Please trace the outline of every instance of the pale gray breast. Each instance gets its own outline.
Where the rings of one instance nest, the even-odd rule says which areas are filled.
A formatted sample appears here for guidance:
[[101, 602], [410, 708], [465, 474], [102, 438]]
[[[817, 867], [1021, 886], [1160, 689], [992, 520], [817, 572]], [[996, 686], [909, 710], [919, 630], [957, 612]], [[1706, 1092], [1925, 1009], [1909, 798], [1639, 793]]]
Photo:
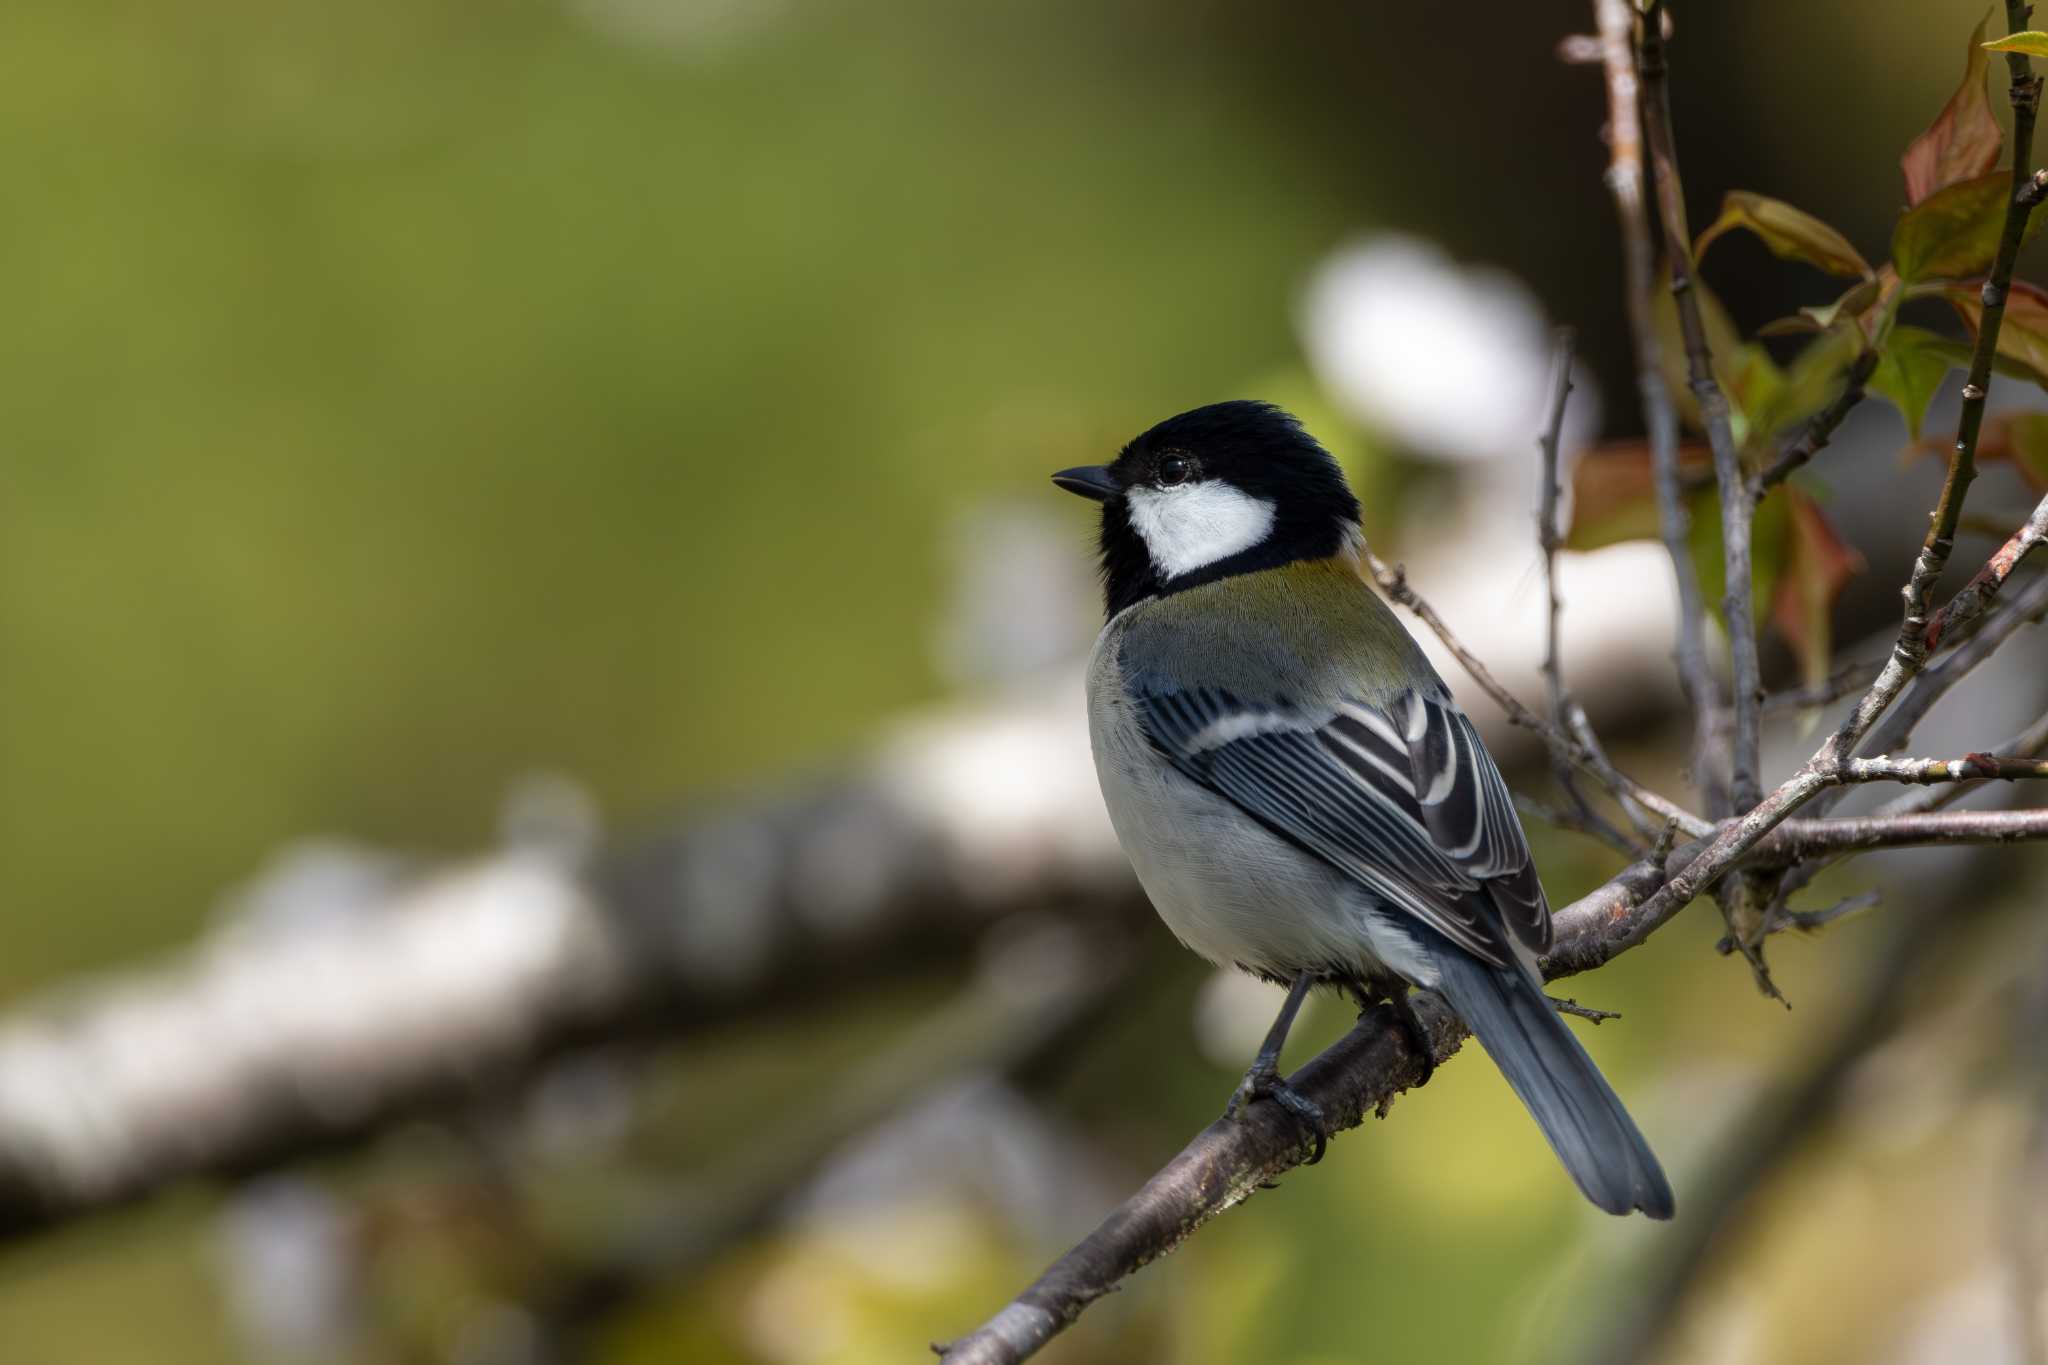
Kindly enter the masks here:
[[1112, 824], [1149, 898], [1169, 928], [1190, 948], [1215, 963], [1248, 967], [1278, 977], [1335, 965], [1371, 966], [1364, 893], [1332, 868], [1263, 828], [1233, 804], [1173, 769], [1147, 741], [1123, 687], [1122, 645], [1129, 623], [1150, 604], [1140, 604], [1111, 621], [1099, 637], [1088, 673], [1090, 733], [1098, 777]]

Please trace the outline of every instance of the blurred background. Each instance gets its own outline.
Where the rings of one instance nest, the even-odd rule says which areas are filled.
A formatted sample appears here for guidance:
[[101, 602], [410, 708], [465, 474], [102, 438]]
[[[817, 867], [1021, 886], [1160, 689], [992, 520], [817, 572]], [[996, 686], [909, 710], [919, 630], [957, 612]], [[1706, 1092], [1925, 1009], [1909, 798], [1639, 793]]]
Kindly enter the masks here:
[[[1089, 513], [1045, 482], [1179, 409], [1241, 395], [1294, 407], [1347, 463], [1380, 547], [1530, 699], [1542, 596], [1530, 518], [1550, 325], [1579, 329], [1572, 444], [1639, 436], [1596, 71], [1557, 60], [1590, 7], [1048, 0], [963, 6], [934, 0], [14, 1], [0, 10], [0, 460], [0, 1177], [0, 1336], [0, 1360], [46, 1362], [910, 1361], [990, 1314], [1219, 1111], [1276, 1001], [1183, 953], [1134, 896], [1094, 802], [1076, 671], [1097, 624]], [[1677, 1229], [1604, 1219], [1581, 1203], [1490, 1066], [1469, 1058], [1092, 1310], [1046, 1361], [1666, 1360], [2042, 1361], [2044, 1164], [2042, 863], [2025, 849], [1868, 859], [1823, 882], [1812, 903], [1880, 886], [1886, 906], [1774, 947], [1791, 1014], [1759, 996], [1704, 905], [1573, 993], [1625, 1016], [1587, 1039], [1673, 1171]], [[1902, 200], [1896, 155], [1953, 90], [1977, 5], [1740, 2], [1678, 11], [1674, 113], [1695, 225], [1734, 187], [1779, 195], [1834, 222], [1879, 260]], [[1646, 545], [1568, 557], [1570, 667], [1624, 765], [1681, 793], [1663, 560]], [[1936, 476], [1890, 410], [1866, 404], [1815, 468], [1870, 571], [1839, 604], [1842, 639], [1885, 630]], [[1984, 748], [2041, 712], [2043, 650], [2026, 637], [1918, 747]], [[1706, 273], [1745, 329], [1833, 295], [1827, 281], [1731, 237]], [[1611, 852], [1531, 823], [1555, 904], [1613, 872]], [[1954, 928], [1898, 969], [1888, 910], [1954, 899]], [[2001, 467], [1972, 506], [2010, 526], [2034, 496]], [[1351, 1022], [1325, 1000], [1288, 1054], [1303, 1059]], [[1498, 737], [1517, 788], [1542, 791], [1539, 756]], [[1807, 741], [1788, 715], [1771, 737], [1779, 773]], [[292, 1078], [309, 1057], [346, 1082], [312, 1091]]]

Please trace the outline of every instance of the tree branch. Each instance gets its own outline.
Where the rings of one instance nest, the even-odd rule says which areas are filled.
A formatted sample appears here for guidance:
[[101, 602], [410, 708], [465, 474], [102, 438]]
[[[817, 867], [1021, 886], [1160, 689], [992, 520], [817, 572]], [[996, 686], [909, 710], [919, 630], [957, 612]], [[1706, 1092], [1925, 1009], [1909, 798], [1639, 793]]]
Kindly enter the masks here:
[[[271, 917], [247, 912], [167, 961], [13, 1008], [0, 1024], [0, 1242], [135, 1199], [191, 1176], [243, 1176], [367, 1137], [405, 1118], [472, 1102], [481, 1087], [514, 1085], [558, 1056], [591, 1042], [660, 1037], [798, 1001], [810, 1002], [967, 956], [996, 922], [1049, 907], [1083, 907], [1089, 921], [1149, 922], [1150, 915], [1100, 807], [1076, 686], [1072, 705], [1040, 709], [956, 709], [899, 727], [856, 770], [700, 817], [666, 833], [598, 851], [588, 868], [522, 848], [381, 885], [358, 906], [324, 904], [316, 917], [281, 895]], [[989, 771], [1011, 777], [990, 796]]]
[[[1717, 380], [1695, 285], [1691, 243], [1670, 115], [1662, 0], [1652, 0], [1638, 28], [1638, 59], [1643, 87], [1642, 105], [1673, 294], [1688, 362], [1690, 384], [1712, 449], [1720, 502], [1725, 581], [1722, 619], [1730, 644], [1732, 705], [1735, 721], [1730, 794], [1731, 809], [1747, 810], [1760, 799], [1761, 682], [1751, 598], [1753, 589], [1751, 534], [1757, 489], [1743, 465], [1733, 435], [1730, 405]], [[1727, 813], [1710, 805], [1711, 814]]]
[[1605, 180], [1616, 206], [1623, 248], [1625, 300], [1633, 344], [1638, 393], [1650, 446], [1660, 537], [1671, 565], [1678, 606], [1673, 660], [1691, 713], [1693, 734], [1689, 766], [1709, 809], [1717, 808], [1720, 783], [1714, 764], [1714, 718], [1719, 709], [1718, 688], [1706, 651], [1704, 599], [1690, 552], [1690, 522], [1680, 478], [1678, 420], [1663, 376], [1651, 305], [1656, 260], [1644, 190], [1640, 88], [1635, 52], [1636, 13], [1629, 0], [1593, 0], [1608, 108], [1607, 137], [1610, 158]]

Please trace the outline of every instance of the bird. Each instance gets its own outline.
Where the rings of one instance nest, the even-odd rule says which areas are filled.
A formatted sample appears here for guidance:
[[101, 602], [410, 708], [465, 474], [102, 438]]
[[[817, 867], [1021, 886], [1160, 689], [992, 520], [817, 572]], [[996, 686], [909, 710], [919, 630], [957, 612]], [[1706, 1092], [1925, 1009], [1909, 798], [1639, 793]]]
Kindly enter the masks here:
[[1279, 1053], [1304, 998], [1318, 985], [1350, 991], [1363, 1009], [1383, 998], [1393, 1004], [1429, 1072], [1433, 1056], [1410, 990], [1436, 991], [1482, 1043], [1584, 1196], [1607, 1213], [1671, 1217], [1674, 1194], [1646, 1139], [1544, 991], [1536, 964], [1553, 940], [1550, 910], [1507, 785], [1470, 719], [1366, 576], [1359, 506], [1336, 460], [1285, 410], [1241, 399], [1203, 406], [1164, 420], [1129, 442], [1110, 464], [1059, 470], [1056, 486], [1100, 503], [1099, 555], [1106, 618], [1086, 669], [1090, 738], [1101, 792], [1119, 842], [1162, 921], [1197, 955], [1289, 988], [1285, 1002], [1225, 1113], [1269, 1096], [1314, 1135], [1317, 1160], [1329, 1135], [1321, 1108], [1278, 1075]]

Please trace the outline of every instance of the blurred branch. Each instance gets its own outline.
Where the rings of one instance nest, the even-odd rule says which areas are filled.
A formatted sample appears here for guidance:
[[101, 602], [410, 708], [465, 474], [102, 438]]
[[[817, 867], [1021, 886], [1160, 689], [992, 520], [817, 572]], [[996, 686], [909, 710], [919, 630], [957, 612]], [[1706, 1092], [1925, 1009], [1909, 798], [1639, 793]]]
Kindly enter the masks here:
[[[1541, 488], [1537, 518], [1537, 536], [1546, 590], [1547, 613], [1542, 671], [1545, 680], [1550, 724], [1553, 730], [1570, 736], [1601, 767], [1612, 769], [1585, 713], [1565, 683], [1561, 656], [1560, 631], [1563, 603], [1558, 584], [1556, 559], [1563, 539], [1558, 516], [1561, 489], [1560, 450], [1563, 423], [1570, 392], [1574, 336], [1570, 327], [1558, 328], [1553, 344], [1553, 381], [1546, 422], [1538, 443], [1541, 459]], [[1612, 845], [1627, 847], [1627, 838], [1591, 806], [1577, 783], [1568, 754], [1555, 744], [1548, 747], [1554, 777], [1572, 805], [1577, 824]], [[1656, 828], [1629, 793], [1616, 791], [1616, 800], [1641, 836]]]
[[[1670, 114], [1662, 0], [1651, 0], [1637, 29], [1637, 57], [1642, 89], [1641, 105], [1665, 243], [1665, 257], [1687, 358], [1690, 384], [1711, 447], [1719, 492], [1726, 587], [1722, 617], [1730, 644], [1732, 708], [1736, 719], [1729, 805], [1736, 810], [1752, 808], [1760, 798], [1761, 682], [1751, 598], [1753, 590], [1751, 531], [1758, 491], [1744, 467], [1733, 435], [1730, 405], [1717, 380], [1694, 281], [1694, 263]], [[1710, 801], [1709, 811], [1718, 816], [1728, 812]]]
[[[1958, 887], [1945, 896], [1924, 900], [1893, 921], [1884, 946], [1830, 1024], [1827, 1041], [1794, 1076], [1748, 1108], [1742, 1120], [1717, 1143], [1718, 1155], [1695, 1182], [1688, 1216], [1674, 1225], [1673, 1236], [1658, 1247], [1644, 1281], [1618, 1297], [1605, 1319], [1598, 1345], [1583, 1356], [1598, 1365], [1624, 1365], [1652, 1359], [1700, 1275], [1739, 1227], [1757, 1190], [1801, 1151], [1835, 1108], [1858, 1063], [1891, 1036], [1900, 1022], [1907, 986], [1925, 974], [1932, 951], [1955, 932], [1957, 911], [1973, 914], [1981, 903]], [[1832, 919], [1875, 898], [1857, 897], [1817, 914]], [[1803, 924], [1795, 918], [1795, 927], [1816, 927], [1818, 918]]]
[[898, 731], [857, 772], [683, 825], [675, 832], [599, 855], [586, 873], [555, 857], [519, 851], [441, 872], [351, 913], [280, 924], [232, 922], [169, 963], [14, 1010], [0, 1025], [0, 1239], [20, 1236], [198, 1175], [240, 1176], [368, 1136], [405, 1117], [472, 1100], [480, 1088], [512, 1085], [556, 1056], [598, 1039], [663, 1035], [963, 958], [993, 923], [1018, 913], [1080, 907], [1089, 920], [1139, 922], [1145, 906], [1100, 809], [1078, 701], [1067, 710], [958, 712]]
[[[555, 1271], [531, 1301], [543, 1345], [539, 1359], [583, 1360], [590, 1332], [642, 1298], [685, 1280], [725, 1249], [769, 1226], [824, 1162], [847, 1141], [943, 1086], [969, 1075], [1019, 1076], [1073, 1052], [1132, 978], [1137, 961], [1131, 945], [1096, 934], [1043, 925], [983, 963], [970, 985], [881, 1051], [845, 1073], [804, 1109], [803, 1123], [761, 1123], [742, 1155], [731, 1164], [642, 1202], [647, 1206], [597, 1252]], [[532, 1361], [531, 1343], [521, 1340], [515, 1360]]]
[[1675, 658], [1679, 680], [1693, 717], [1693, 739], [1689, 760], [1694, 779], [1710, 810], [1718, 805], [1719, 778], [1713, 764], [1714, 718], [1718, 710], [1718, 688], [1706, 653], [1704, 600], [1689, 548], [1690, 523], [1680, 479], [1678, 419], [1663, 375], [1651, 304], [1656, 259], [1644, 189], [1640, 84], [1635, 54], [1636, 11], [1629, 0], [1593, 0], [1607, 100], [1608, 187], [1615, 203], [1623, 245], [1624, 295], [1632, 338], [1638, 391], [1650, 447], [1660, 535], [1671, 564], [1678, 604]]

